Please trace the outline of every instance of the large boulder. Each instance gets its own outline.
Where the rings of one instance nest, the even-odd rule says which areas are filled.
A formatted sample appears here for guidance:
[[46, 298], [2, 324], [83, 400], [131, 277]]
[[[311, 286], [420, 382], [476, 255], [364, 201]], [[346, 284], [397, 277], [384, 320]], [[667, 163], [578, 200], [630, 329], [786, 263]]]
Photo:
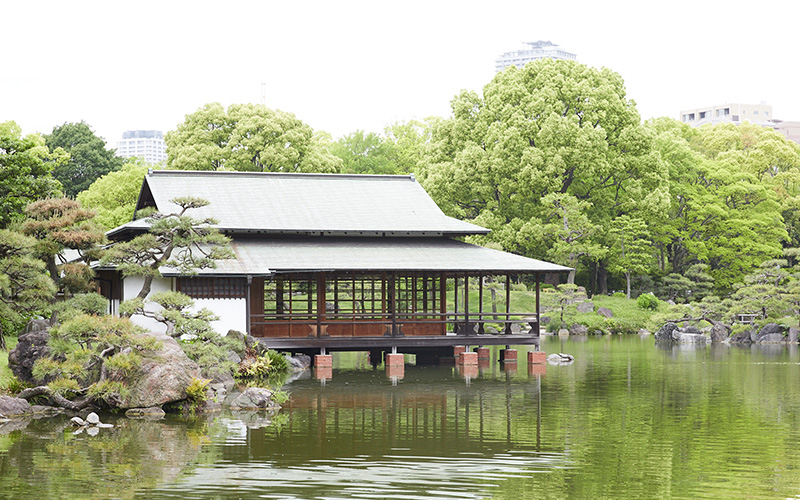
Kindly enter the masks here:
[[736, 333], [730, 337], [730, 343], [752, 343], [751, 334], [752, 332], [748, 330], [745, 330], [740, 332]]
[[710, 333], [710, 337], [712, 342], [722, 342], [728, 339], [729, 336], [728, 331], [725, 326], [719, 323], [715, 323], [711, 328]]
[[609, 318], [613, 318], [614, 316], [613, 311], [607, 308], [603, 307], [599, 307], [597, 311], [597, 314], [604, 317]]
[[673, 334], [678, 328], [676, 324], [672, 322], [667, 322], [656, 332], [654, 337], [656, 341], [667, 341], [671, 342], [674, 341]]
[[569, 327], [569, 334], [572, 335], [587, 335], [588, 333], [588, 327], [585, 325], [577, 323], [574, 324]]
[[143, 359], [140, 365], [128, 379], [128, 396], [122, 398], [118, 405], [122, 408], [144, 408], [158, 406], [175, 401], [186, 399], [187, 395], [186, 390], [193, 380], [201, 378], [200, 370], [197, 364], [188, 358], [176, 340], [163, 333], [148, 333], [143, 335], [151, 336], [160, 342], [160, 348], [142, 353]]
[[681, 333], [698, 334], [702, 333], [700, 329], [697, 326], [693, 325], [688, 325], [680, 329]]
[[249, 409], [253, 410], [266, 409], [275, 409], [280, 407], [278, 404], [272, 401], [273, 392], [268, 389], [255, 387], [249, 387], [232, 401], [230, 405], [231, 409]]
[[790, 327], [786, 341], [789, 343], [798, 343], [798, 335], [800, 332], [800, 328], [794, 327]]
[[293, 356], [285, 355], [289, 368], [293, 370], [300, 371], [308, 369], [311, 367], [311, 356], [304, 354], [298, 354]]
[[31, 405], [24, 399], [3, 395], [0, 398], [0, 418], [8, 418], [24, 416], [33, 412]]
[[753, 341], [759, 343], [767, 343], [782, 342], [784, 335], [785, 328], [775, 323], [770, 323], [761, 328], [758, 332]]
[[673, 335], [676, 342], [685, 343], [706, 343], [710, 341], [710, 338], [700, 333], [684, 333], [679, 331], [675, 331]]
[[32, 368], [35, 362], [40, 358], [50, 356], [50, 350], [48, 346], [48, 341], [51, 334], [45, 329], [43, 330], [37, 330], [26, 333], [20, 336], [16, 347], [9, 352], [8, 357], [8, 365], [14, 375], [21, 381], [33, 384], [43, 382], [35, 380], [32, 374]]
[[773, 343], [781, 343], [785, 338], [782, 333], [769, 333], [764, 335], [760, 335], [758, 339], [758, 343], [764, 344]]

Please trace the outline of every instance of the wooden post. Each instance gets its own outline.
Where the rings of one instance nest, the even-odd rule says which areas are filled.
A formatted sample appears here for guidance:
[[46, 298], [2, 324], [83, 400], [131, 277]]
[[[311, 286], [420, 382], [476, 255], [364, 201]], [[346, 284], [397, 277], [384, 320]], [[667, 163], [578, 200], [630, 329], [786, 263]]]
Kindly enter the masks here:
[[397, 336], [397, 318], [396, 285], [396, 276], [394, 272], [389, 273], [389, 302], [391, 318], [391, 336]]
[[481, 334], [485, 333], [484, 330], [483, 299], [484, 277], [481, 273], [478, 277], [479, 281], [479, 304], [478, 329], [477, 333]]
[[325, 272], [317, 274], [317, 325], [317, 329], [316, 333], [318, 338], [322, 336], [322, 324], [326, 311], [326, 281]]
[[510, 282], [510, 274], [506, 274], [506, 323], [505, 334], [512, 334], [511, 328], [510, 309], [511, 311], [510, 304], [510, 293], [511, 289]]
[[469, 275], [465, 272], [464, 279], [464, 309], [465, 313], [464, 326], [466, 335], [470, 335], [472, 333], [471, 328], [469, 321]]
[[[540, 273], [535, 273], [536, 281], [536, 291], [535, 295], [536, 305], [536, 317], [535, 328], [536, 330], [535, 334], [539, 337], [541, 328], [540, 317], [541, 317], [540, 312]], [[536, 348], [537, 352], [540, 348], [539, 343], [537, 343]]]

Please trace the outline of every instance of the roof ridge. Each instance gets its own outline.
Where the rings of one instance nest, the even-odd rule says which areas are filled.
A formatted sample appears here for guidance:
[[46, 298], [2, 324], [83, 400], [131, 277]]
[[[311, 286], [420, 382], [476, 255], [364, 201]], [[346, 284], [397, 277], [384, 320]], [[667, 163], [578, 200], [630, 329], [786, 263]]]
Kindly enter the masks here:
[[260, 172], [238, 171], [223, 171], [191, 170], [149, 169], [147, 175], [151, 176], [155, 175], [159, 176], [175, 174], [197, 176], [204, 176], [208, 175], [215, 176], [245, 176], [282, 177], [319, 178], [359, 179], [391, 180], [409, 180], [416, 181], [414, 174], [401, 175], [399, 174], [364, 174], [342, 173], [318, 173], [296, 172]]

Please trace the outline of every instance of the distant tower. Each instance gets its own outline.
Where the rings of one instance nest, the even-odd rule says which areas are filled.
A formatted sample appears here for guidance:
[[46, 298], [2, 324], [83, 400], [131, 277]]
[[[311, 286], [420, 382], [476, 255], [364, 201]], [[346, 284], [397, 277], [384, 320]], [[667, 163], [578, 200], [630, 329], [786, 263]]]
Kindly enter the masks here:
[[166, 144], [161, 131], [153, 130], [134, 130], [124, 132], [122, 140], [117, 143], [117, 155], [124, 158], [137, 157], [141, 158], [147, 163], [153, 165], [166, 164]]
[[547, 58], [565, 60], [575, 60], [577, 55], [565, 51], [559, 48], [559, 46], [549, 41], [538, 41], [534, 42], [524, 42], [527, 47], [521, 50], [503, 53], [496, 61], [495, 66], [496, 72], [500, 72], [507, 67], [514, 66], [520, 68], [529, 62], [539, 59]]

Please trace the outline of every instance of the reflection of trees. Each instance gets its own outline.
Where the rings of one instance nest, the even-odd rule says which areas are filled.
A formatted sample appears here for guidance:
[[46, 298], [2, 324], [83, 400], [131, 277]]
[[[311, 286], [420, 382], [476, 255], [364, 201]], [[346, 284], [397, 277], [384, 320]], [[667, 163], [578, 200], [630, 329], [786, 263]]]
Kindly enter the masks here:
[[213, 461], [213, 457], [206, 456], [211, 450], [203, 445], [210, 441], [210, 436], [222, 430], [202, 418], [191, 421], [151, 421], [120, 419], [114, 421], [114, 429], [102, 429], [98, 435], [93, 437], [86, 434], [72, 435], [73, 429], [65, 418], [34, 420], [24, 429], [2, 436], [1, 443], [6, 445], [0, 463], [0, 495], [9, 494], [13, 498], [132, 498], [137, 492], [175, 481], [180, 476], [186, 473], [192, 464]]

